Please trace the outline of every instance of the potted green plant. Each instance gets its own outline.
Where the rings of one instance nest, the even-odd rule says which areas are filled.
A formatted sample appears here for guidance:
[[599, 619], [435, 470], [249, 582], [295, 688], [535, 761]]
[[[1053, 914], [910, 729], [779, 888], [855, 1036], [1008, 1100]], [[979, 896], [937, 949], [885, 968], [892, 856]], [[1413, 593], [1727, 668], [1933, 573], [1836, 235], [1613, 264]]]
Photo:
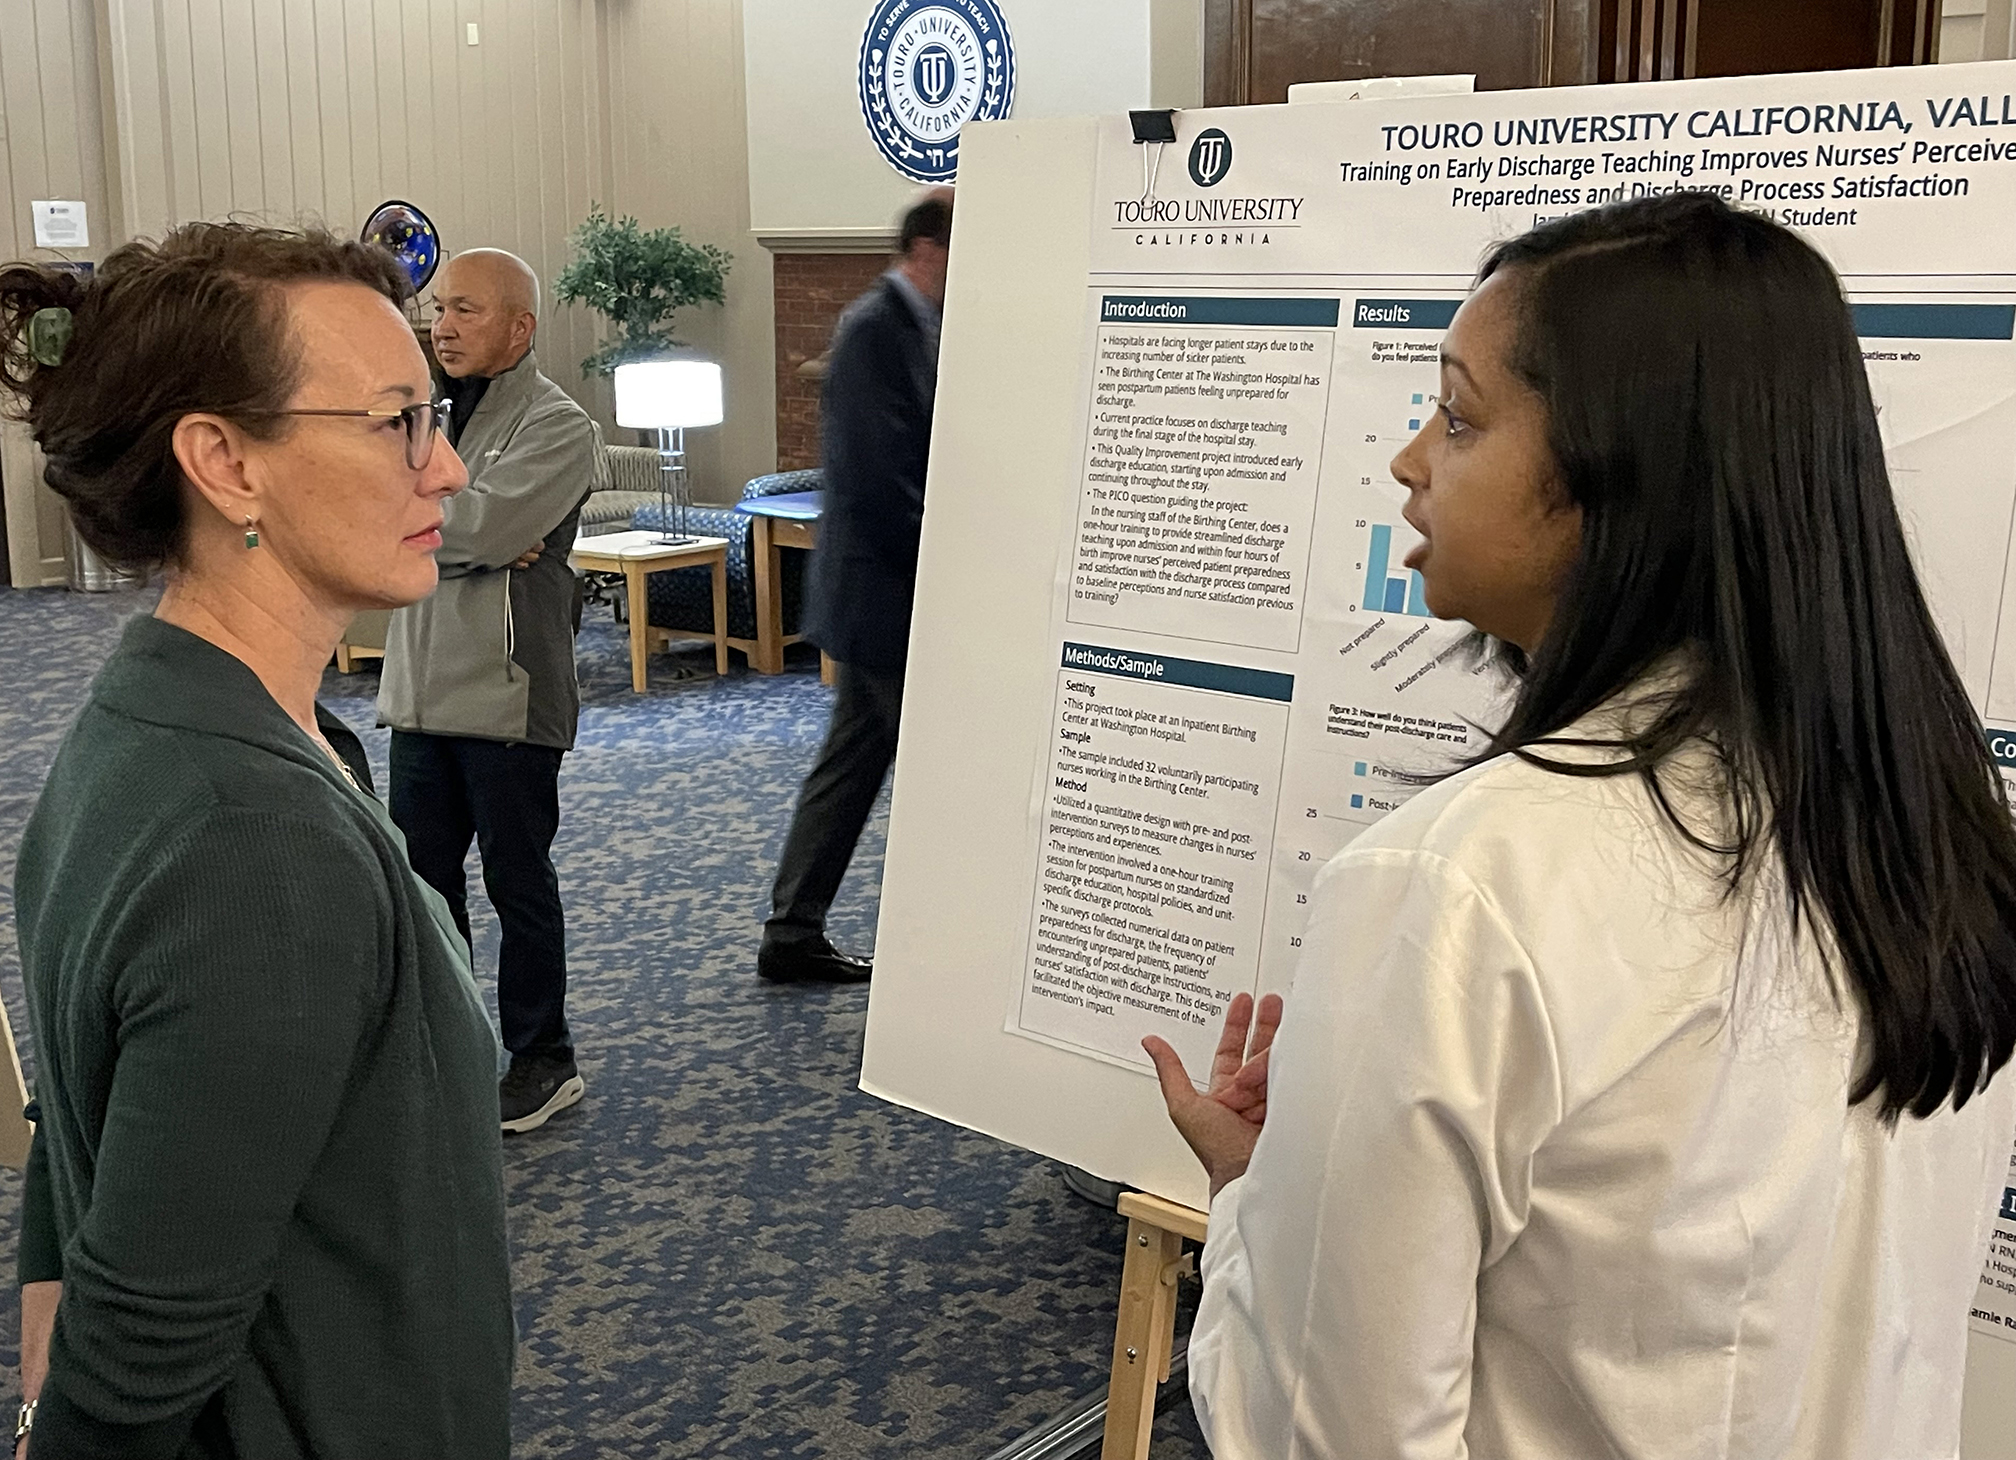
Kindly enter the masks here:
[[715, 245], [687, 243], [676, 227], [645, 230], [629, 215], [612, 221], [597, 204], [572, 236], [573, 258], [557, 277], [555, 293], [562, 303], [583, 303], [606, 317], [614, 327], [613, 336], [581, 364], [585, 374], [612, 374], [618, 364], [661, 356], [682, 345], [671, 333], [670, 317], [680, 309], [704, 302], [723, 303], [725, 277], [732, 264], [732, 255]]

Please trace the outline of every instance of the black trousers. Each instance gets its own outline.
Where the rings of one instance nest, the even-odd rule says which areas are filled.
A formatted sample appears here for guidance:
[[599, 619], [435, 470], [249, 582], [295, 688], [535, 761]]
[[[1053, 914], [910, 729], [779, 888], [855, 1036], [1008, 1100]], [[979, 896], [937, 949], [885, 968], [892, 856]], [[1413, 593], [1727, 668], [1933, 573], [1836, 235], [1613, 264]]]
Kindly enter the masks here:
[[836, 692], [826, 738], [803, 786], [783, 849], [773, 892], [773, 912], [765, 926], [765, 941], [780, 945], [822, 937], [827, 915], [896, 752], [903, 684], [903, 671], [871, 671], [841, 663], [836, 666]]
[[405, 837], [414, 870], [444, 898], [465, 940], [471, 939], [464, 867], [472, 837], [479, 845], [485, 887], [501, 922], [498, 998], [502, 1041], [514, 1057], [567, 1058], [574, 1052], [565, 1014], [566, 973], [564, 917], [551, 850], [559, 822], [558, 776], [564, 752], [556, 748], [394, 730], [390, 750], [390, 814]]

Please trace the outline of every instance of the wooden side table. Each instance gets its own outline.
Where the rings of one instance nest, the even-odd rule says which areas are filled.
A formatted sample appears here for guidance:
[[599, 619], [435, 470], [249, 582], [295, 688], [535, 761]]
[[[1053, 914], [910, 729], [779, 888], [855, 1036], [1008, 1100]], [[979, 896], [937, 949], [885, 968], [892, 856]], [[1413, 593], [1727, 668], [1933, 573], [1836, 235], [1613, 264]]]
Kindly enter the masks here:
[[364, 659], [383, 659], [391, 612], [386, 610], [367, 610], [354, 615], [335, 651], [335, 660], [338, 671], [347, 675], [357, 671]]
[[784, 648], [799, 636], [785, 636], [782, 624], [781, 549], [813, 550], [817, 545], [819, 522], [823, 509], [823, 492], [814, 491], [742, 499], [734, 509], [754, 519], [751, 548], [757, 628], [756, 650], [751, 665], [762, 674], [782, 673]]
[[354, 646], [339, 641], [335, 653], [335, 664], [338, 672], [347, 675], [358, 672], [363, 661], [370, 659], [382, 660], [385, 656], [385, 649]]
[[633, 530], [579, 539], [570, 555], [570, 564], [581, 571], [620, 572], [626, 581], [633, 691], [642, 692], [647, 686], [646, 658], [654, 640], [668, 642], [673, 632], [649, 626], [646, 582], [650, 573], [708, 565], [712, 567], [713, 633], [717, 674], [727, 675], [727, 540], [704, 537], [682, 544], [663, 544], [659, 531]]

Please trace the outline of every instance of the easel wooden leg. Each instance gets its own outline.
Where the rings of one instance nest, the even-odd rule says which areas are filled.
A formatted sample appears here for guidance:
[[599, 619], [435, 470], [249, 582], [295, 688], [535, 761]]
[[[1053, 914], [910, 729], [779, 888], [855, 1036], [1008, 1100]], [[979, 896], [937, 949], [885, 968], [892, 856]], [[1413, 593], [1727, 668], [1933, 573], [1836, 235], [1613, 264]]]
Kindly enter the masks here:
[[625, 570], [633, 691], [641, 693], [647, 686], [648, 622], [648, 597], [646, 587], [647, 575], [640, 565], [626, 565]]
[[338, 672], [347, 675], [355, 672], [355, 664], [348, 645], [338, 642], [335, 653], [335, 661]]
[[1157, 1387], [1169, 1374], [1177, 1293], [1176, 1282], [1182, 1255], [1182, 1235], [1156, 1226], [1138, 1217], [1129, 1220], [1101, 1460], [1146, 1460], [1152, 1433]]

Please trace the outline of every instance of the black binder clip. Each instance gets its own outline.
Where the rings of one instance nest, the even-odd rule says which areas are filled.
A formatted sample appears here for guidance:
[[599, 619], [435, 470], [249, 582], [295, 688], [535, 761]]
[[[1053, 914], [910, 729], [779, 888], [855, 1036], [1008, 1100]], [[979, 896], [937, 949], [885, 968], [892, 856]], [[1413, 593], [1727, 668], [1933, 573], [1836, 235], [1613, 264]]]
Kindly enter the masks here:
[[1130, 110], [1129, 116], [1135, 143], [1170, 143], [1176, 140], [1173, 109], [1157, 110]]
[[1129, 117], [1134, 141], [1137, 145], [1150, 144], [1143, 155], [1143, 171], [1144, 185], [1140, 202], [1145, 206], [1152, 201], [1155, 183], [1159, 173], [1160, 156], [1164, 146], [1176, 140], [1173, 109], [1157, 110], [1129, 110]]

